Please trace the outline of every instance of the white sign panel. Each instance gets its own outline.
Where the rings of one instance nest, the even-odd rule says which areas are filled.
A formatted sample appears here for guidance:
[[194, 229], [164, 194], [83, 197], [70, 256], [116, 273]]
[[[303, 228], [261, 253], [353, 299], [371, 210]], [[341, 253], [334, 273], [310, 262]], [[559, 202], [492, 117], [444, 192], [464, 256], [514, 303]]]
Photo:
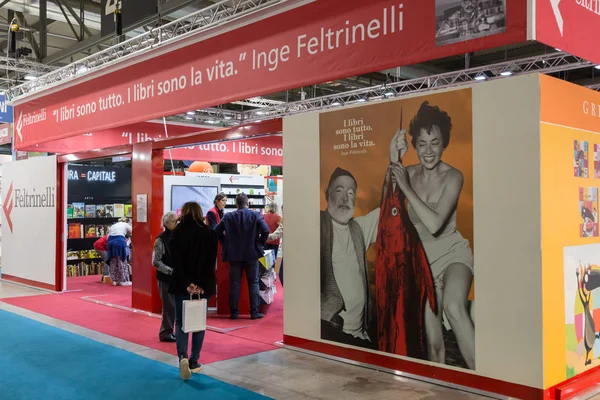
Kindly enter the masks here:
[[2, 207], [2, 274], [30, 281], [33, 285], [41, 283], [42, 287], [55, 285], [56, 255], [56, 216], [57, 210], [56, 199], [57, 161], [55, 156], [28, 159], [4, 164], [2, 170], [2, 178], [4, 201]]

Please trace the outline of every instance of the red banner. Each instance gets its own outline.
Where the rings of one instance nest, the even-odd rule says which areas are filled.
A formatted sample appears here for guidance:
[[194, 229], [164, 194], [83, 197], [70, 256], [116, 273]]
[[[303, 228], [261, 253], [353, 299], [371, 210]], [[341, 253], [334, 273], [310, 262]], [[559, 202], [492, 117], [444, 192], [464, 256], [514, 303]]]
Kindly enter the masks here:
[[596, 0], [536, 0], [536, 40], [543, 43], [592, 62], [600, 64], [600, 48], [597, 43], [597, 32], [600, 25], [600, 1]]
[[267, 136], [261, 138], [213, 143], [196, 145], [170, 150], [165, 150], [164, 155], [165, 160], [172, 158], [178, 160], [201, 161], [240, 164], [251, 164], [277, 166], [283, 166], [283, 159], [282, 136]]
[[204, 131], [208, 129], [185, 125], [179, 125], [171, 123], [167, 123], [167, 131], [162, 123], [144, 122], [111, 129], [99, 132], [93, 132], [51, 142], [40, 144], [27, 149], [29, 150], [42, 151], [60, 154], [65, 154], [92, 150], [102, 148], [106, 148], [148, 141], [162, 140], [168, 137], [172, 138], [192, 133]]
[[255, 96], [394, 67], [526, 41], [527, 2], [520, 0], [493, 0], [478, 8], [477, 2], [446, 0], [415, 1], [387, 0], [329, 0], [315, 2], [142, 62], [115, 72], [64, 89], [15, 107], [15, 146], [20, 148], [88, 132], [102, 130]]

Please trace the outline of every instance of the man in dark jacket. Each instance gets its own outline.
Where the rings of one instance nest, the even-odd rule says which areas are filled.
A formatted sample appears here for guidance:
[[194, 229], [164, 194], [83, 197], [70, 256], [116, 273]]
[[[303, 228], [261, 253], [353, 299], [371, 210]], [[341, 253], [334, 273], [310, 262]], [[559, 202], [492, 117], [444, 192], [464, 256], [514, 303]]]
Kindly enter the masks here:
[[229, 300], [231, 319], [237, 319], [239, 314], [238, 306], [242, 273], [245, 270], [248, 283], [250, 302], [251, 319], [259, 319], [265, 316], [259, 312], [260, 299], [258, 259], [262, 257], [264, 252], [263, 247], [266, 243], [270, 231], [262, 216], [257, 212], [248, 209], [248, 197], [243, 193], [236, 196], [237, 210], [226, 214], [215, 229], [222, 243], [223, 251], [223, 260], [230, 263], [230, 289]]

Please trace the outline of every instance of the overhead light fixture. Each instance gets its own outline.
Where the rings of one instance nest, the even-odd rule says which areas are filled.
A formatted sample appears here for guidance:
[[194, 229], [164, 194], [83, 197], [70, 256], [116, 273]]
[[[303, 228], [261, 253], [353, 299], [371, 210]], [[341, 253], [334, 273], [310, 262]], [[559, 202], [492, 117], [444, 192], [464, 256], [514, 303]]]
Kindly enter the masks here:
[[205, 122], [209, 124], [213, 124], [216, 122], [213, 120], [206, 120]]
[[593, 68], [600, 70], [600, 63], [599, 65], [597, 65]]
[[192, 116], [196, 114], [195, 113], [194, 111], [188, 111], [187, 114], [188, 115]]
[[193, 120], [193, 118], [189, 116], [186, 116], [186, 120]]
[[263, 120], [262, 120], [257, 120], [253, 122], [258, 123], [263, 122]]
[[365, 98], [361, 98], [356, 101], [358, 102], [365, 102], [368, 100]]
[[334, 106], [339, 106], [342, 104], [339, 102], [335, 102], [330, 105]]
[[500, 75], [504, 77], [510, 76], [513, 75], [513, 72], [509, 70], [507, 70], [500, 73]]
[[262, 111], [257, 111], [256, 114], [259, 115], [263, 115], [266, 113]]
[[476, 75], [474, 79], [477, 81], [483, 81], [487, 79], [487, 75], [484, 73], [480, 73]]
[[395, 97], [396, 93], [395, 91], [390, 90], [384, 93], [384, 98], [390, 98]]
[[555, 48], [556, 51], [561, 52], [562, 52], [562, 50], [558, 48]]
[[5, 92], [2, 90], [0, 90], [0, 96], [3, 95], [5, 95]]
[[88, 71], [88, 68], [86, 66], [82, 66], [78, 68], [77, 71], [78, 74], [82, 74]]
[[36, 80], [38, 78], [35, 76], [31, 75], [28, 75], [24, 76], [24, 79], [30, 81]]
[[230, 120], [233, 118], [230, 116], [225, 116], [224, 119], [226, 120]]

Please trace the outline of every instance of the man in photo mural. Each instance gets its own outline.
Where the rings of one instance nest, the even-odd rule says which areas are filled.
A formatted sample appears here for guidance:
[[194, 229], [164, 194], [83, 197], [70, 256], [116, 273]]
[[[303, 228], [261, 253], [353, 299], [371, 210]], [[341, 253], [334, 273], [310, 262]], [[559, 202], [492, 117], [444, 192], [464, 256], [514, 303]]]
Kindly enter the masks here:
[[[445, 314], [455, 336], [461, 353], [469, 369], [475, 369], [475, 344], [474, 325], [468, 310], [468, 297], [473, 279], [474, 265], [472, 250], [468, 241], [457, 231], [457, 206], [464, 180], [460, 171], [442, 161], [443, 152], [449, 145], [452, 126], [451, 118], [447, 113], [425, 100], [410, 124], [409, 131], [412, 146], [416, 151], [420, 164], [404, 167], [400, 162], [395, 165], [395, 178], [408, 203], [408, 214], [419, 235], [433, 275], [437, 297], [437, 302], [443, 311], [436, 314], [431, 307], [425, 307], [425, 323], [429, 352], [429, 359], [443, 363], [445, 359], [445, 349], [441, 317]], [[399, 147], [404, 148], [408, 147], [405, 139]], [[400, 130], [401, 136], [405, 137], [405, 130]]]
[[[354, 218], [357, 185], [357, 181], [349, 171], [337, 167], [332, 174], [325, 192], [327, 204], [326, 210], [322, 211], [320, 217], [321, 239], [321, 337], [324, 339], [361, 347], [377, 349], [377, 338], [373, 315], [373, 299], [369, 286], [369, 282], [366, 253], [370, 245], [376, 242], [380, 208], [378, 208], [365, 215]], [[398, 146], [401, 136], [397, 135], [392, 139], [391, 150], [397, 163], [399, 153]], [[391, 171], [389, 168], [385, 178], [386, 182], [390, 179]], [[388, 187], [384, 184], [384, 191]]]

